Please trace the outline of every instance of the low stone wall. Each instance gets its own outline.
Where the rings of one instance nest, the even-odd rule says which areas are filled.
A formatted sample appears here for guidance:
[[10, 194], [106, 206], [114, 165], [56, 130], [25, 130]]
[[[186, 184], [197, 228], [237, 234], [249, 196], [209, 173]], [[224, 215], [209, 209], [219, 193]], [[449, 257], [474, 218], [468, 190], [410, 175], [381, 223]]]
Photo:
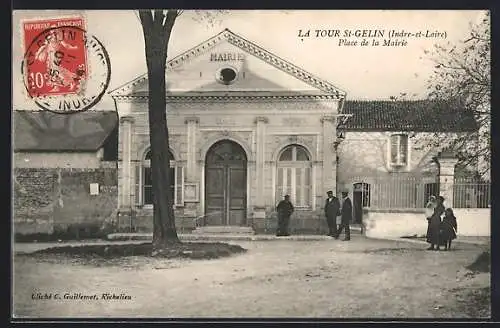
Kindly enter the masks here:
[[[298, 209], [291, 215], [289, 226], [289, 232], [292, 234], [326, 234], [328, 231], [328, 227], [322, 211], [302, 210]], [[264, 218], [253, 218], [252, 221], [254, 230], [258, 233], [276, 233], [278, 222], [277, 213], [275, 212], [267, 211]]]
[[[366, 236], [374, 238], [398, 238], [406, 236], [424, 236], [427, 231], [427, 221], [423, 210], [415, 209], [365, 209], [363, 217], [364, 224], [366, 228]], [[456, 209], [454, 210], [458, 223], [458, 236], [490, 236], [490, 209]]]
[[[153, 207], [143, 207], [135, 209], [133, 213], [120, 213], [125, 215], [119, 215], [118, 225], [117, 231], [122, 232], [126, 232], [149, 233], [153, 232]], [[185, 208], [179, 207], [174, 210], [176, 222], [176, 228], [179, 233], [189, 233], [196, 227], [192, 216], [186, 216], [184, 209]]]
[[[80, 232], [86, 236], [105, 228], [107, 221], [111, 225], [116, 214], [117, 200], [117, 177], [115, 168], [79, 169], [55, 168], [14, 168], [14, 204], [13, 217], [15, 234], [25, 235], [34, 234], [51, 234], [56, 233], [61, 234], [70, 233], [78, 236]], [[90, 195], [90, 183], [98, 183], [99, 191], [97, 195]]]
[[477, 209], [454, 209], [455, 216], [457, 217], [458, 227], [458, 235], [469, 236], [491, 236], [491, 208], [479, 208]]
[[[305, 210], [297, 209], [292, 215], [289, 227], [290, 233], [295, 234], [326, 234], [329, 230], [322, 210], [318, 211]], [[153, 211], [151, 207], [137, 208], [130, 218], [130, 213], [123, 213], [123, 219], [119, 220], [119, 232], [152, 232], [153, 228]], [[277, 226], [277, 213], [267, 209], [263, 218], [253, 217], [248, 218], [248, 225], [252, 227], [256, 233], [275, 233]], [[195, 221], [191, 211], [186, 207], [179, 207], [174, 210], [176, 221], [176, 226], [178, 233], [188, 233], [196, 228]], [[199, 223], [203, 225], [204, 222], [202, 218]]]

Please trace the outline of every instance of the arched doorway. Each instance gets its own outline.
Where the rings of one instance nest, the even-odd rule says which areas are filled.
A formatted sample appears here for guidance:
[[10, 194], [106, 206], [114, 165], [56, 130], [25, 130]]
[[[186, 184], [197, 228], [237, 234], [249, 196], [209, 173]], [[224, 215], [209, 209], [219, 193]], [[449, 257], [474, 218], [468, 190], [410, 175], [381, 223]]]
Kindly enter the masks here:
[[221, 140], [210, 147], [207, 153], [205, 161], [205, 212], [206, 216], [205, 225], [246, 225], [247, 173], [247, 158], [244, 149], [238, 144], [230, 140]]

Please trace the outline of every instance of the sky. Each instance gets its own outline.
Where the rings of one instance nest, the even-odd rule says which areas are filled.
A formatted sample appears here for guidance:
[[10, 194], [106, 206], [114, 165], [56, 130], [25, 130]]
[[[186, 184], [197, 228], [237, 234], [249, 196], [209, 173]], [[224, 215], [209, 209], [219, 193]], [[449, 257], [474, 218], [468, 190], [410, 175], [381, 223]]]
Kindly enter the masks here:
[[[435, 44], [457, 43], [467, 38], [470, 31], [470, 23], [479, 22], [483, 16], [483, 11], [453, 10], [420, 11], [412, 10], [330, 10], [274, 11], [253, 10], [249, 11], [232, 11], [217, 14], [215, 24], [210, 24], [205, 18], [205, 12], [184, 11], [177, 20], [171, 36], [168, 52], [170, 58], [195, 46], [226, 28], [255, 43], [282, 58], [329, 82], [347, 92], [347, 99], [387, 99], [403, 92], [418, 98], [425, 97], [426, 84], [434, 65], [423, 50], [431, 50]], [[111, 62], [111, 79], [108, 92], [146, 72], [142, 27], [135, 10], [38, 11], [13, 11], [13, 23], [12, 58], [13, 108], [18, 109], [37, 109], [36, 105], [26, 96], [22, 80], [21, 65], [23, 54], [21, 22], [25, 20], [64, 17], [80, 14], [86, 18], [87, 31], [101, 41], [109, 54]], [[382, 44], [391, 31], [428, 34], [430, 36], [394, 38], [406, 42], [404, 46], [376, 46], [371, 43], [373, 38], [366, 33], [374, 33], [376, 29], [385, 35], [376, 39]], [[341, 37], [316, 37], [316, 30], [339, 30], [341, 35], [347, 30], [353, 34], [347, 41], [357, 41], [357, 45], [339, 45]], [[114, 110], [114, 101], [106, 94], [96, 108], [100, 110]], [[356, 30], [364, 30], [365, 36], [355, 37]], [[366, 46], [359, 45], [363, 37], [370, 43]], [[310, 29], [309, 37], [302, 36]]]

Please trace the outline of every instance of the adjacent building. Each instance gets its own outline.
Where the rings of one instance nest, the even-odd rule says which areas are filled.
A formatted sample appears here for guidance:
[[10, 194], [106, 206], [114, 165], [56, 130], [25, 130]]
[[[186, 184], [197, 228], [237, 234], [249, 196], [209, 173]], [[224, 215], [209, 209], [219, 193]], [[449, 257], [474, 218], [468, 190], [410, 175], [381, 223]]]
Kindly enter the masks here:
[[72, 115], [62, 115], [44, 111], [32, 111], [18, 110], [13, 112], [13, 215], [16, 233], [23, 234], [52, 233], [65, 234], [69, 232], [74, 236], [89, 235], [102, 229], [105, 221], [116, 215], [117, 201], [117, 159], [118, 137], [118, 117], [115, 111], [90, 111]]

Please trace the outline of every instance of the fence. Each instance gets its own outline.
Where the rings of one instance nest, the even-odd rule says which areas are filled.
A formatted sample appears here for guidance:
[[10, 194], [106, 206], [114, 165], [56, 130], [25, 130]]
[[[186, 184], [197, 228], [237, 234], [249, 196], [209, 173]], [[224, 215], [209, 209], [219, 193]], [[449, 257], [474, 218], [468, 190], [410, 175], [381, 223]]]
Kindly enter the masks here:
[[491, 184], [484, 182], [469, 182], [462, 180], [456, 180], [453, 186], [453, 208], [486, 208], [490, 207], [491, 201]]
[[[408, 208], [423, 208], [431, 195], [439, 195], [441, 190], [447, 186], [441, 186], [438, 182], [438, 177], [428, 177], [424, 178], [407, 174], [399, 174], [395, 175], [390, 175], [374, 177], [355, 177], [351, 179], [353, 188], [353, 203], [362, 203], [362, 207], [383, 209]], [[453, 185], [453, 208], [487, 208], [490, 204], [490, 184], [486, 182], [456, 180]]]
[[405, 208], [423, 208], [430, 195], [438, 195], [438, 186], [435, 180], [431, 178], [427, 184], [419, 177], [407, 174], [395, 174], [381, 176], [373, 177], [355, 177], [352, 179], [353, 183], [353, 203], [362, 202], [363, 207], [384, 209]]

